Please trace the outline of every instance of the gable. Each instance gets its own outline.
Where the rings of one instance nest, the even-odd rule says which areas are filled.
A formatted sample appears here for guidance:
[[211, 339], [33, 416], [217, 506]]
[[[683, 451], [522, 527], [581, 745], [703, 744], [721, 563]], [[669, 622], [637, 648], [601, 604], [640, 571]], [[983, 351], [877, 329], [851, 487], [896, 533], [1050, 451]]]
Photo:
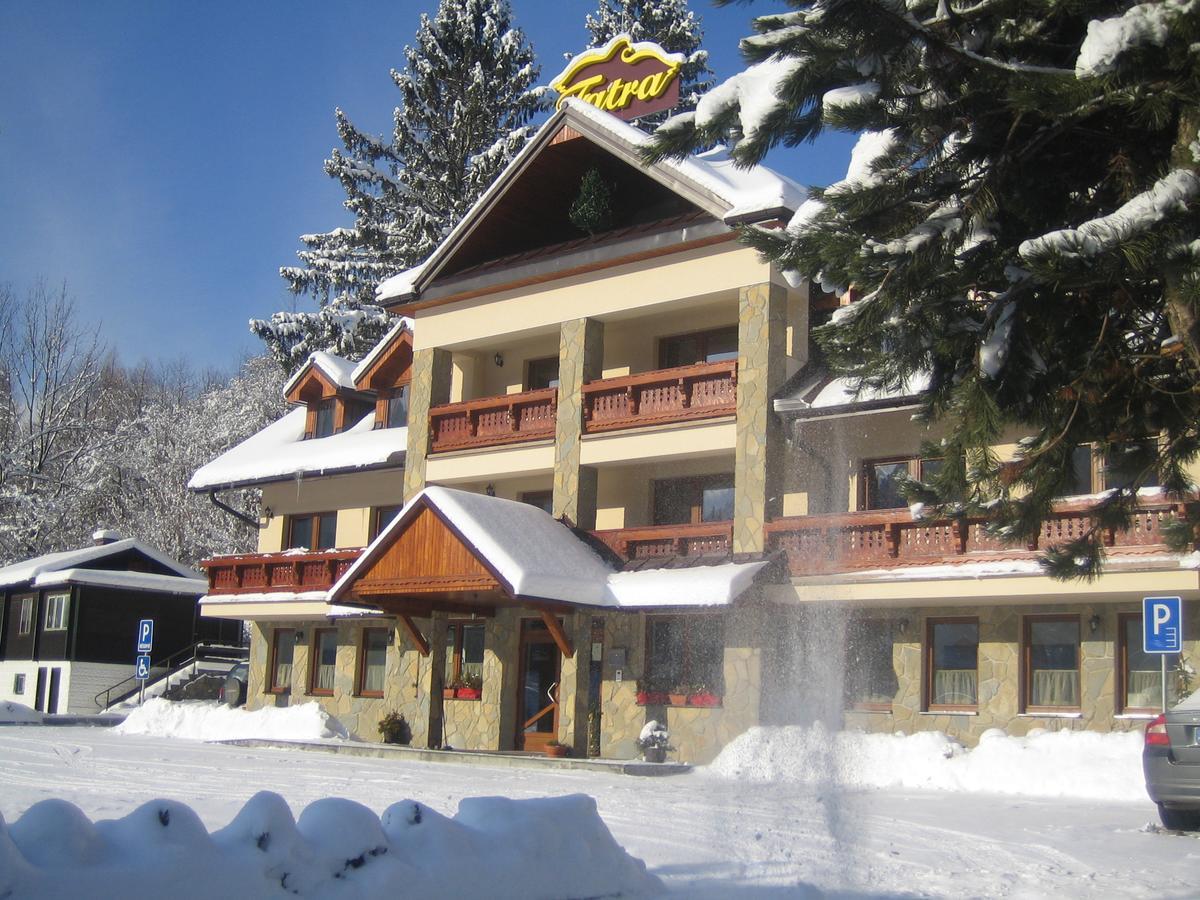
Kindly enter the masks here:
[[384, 345], [371, 353], [364, 362], [366, 366], [361, 366], [355, 371], [354, 378], [355, 387], [361, 390], [380, 391], [407, 382], [411, 379], [411, 369], [413, 356], [411, 331], [403, 328], [384, 338]]
[[489, 592], [501, 590], [503, 586], [460, 536], [426, 504], [407, 520], [348, 587], [351, 593], [358, 596], [444, 594], [448, 592]]
[[333, 397], [337, 394], [338, 388], [329, 377], [309, 360], [304, 366], [287, 390], [285, 400], [290, 403], [310, 403]]

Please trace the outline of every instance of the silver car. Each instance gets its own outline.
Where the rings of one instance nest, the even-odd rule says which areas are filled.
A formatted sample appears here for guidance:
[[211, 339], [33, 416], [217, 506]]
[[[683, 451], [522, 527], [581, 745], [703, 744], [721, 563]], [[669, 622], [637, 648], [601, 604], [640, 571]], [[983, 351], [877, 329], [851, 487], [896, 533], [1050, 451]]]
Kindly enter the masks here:
[[1166, 713], [1155, 718], [1146, 727], [1143, 751], [1143, 765], [1148, 795], [1158, 806], [1160, 818], [1165, 827], [1175, 829], [1200, 829], [1200, 690]]

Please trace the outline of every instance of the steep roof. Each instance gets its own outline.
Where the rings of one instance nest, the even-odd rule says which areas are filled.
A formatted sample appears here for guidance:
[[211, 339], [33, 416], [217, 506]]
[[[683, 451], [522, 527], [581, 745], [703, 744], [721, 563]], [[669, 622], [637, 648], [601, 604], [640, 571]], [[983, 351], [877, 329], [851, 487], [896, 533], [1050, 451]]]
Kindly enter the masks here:
[[355, 390], [353, 375], [356, 363], [325, 351], [314, 351], [305, 362], [293, 375], [284, 386], [283, 392], [285, 396], [291, 393], [309, 373], [313, 369], [320, 370], [338, 389]]
[[326, 475], [373, 468], [399, 466], [403, 464], [407, 443], [407, 427], [375, 429], [375, 415], [372, 411], [350, 429], [324, 438], [304, 439], [307, 412], [304, 408], [297, 408], [222, 454], [198, 470], [189, 481], [188, 488], [195, 491], [223, 489], [282, 480], [298, 475]]
[[[91, 583], [103, 583], [105, 578], [121, 580], [122, 576], [142, 576], [146, 583], [145, 589], [159, 589], [149, 586], [152, 581], [179, 587], [178, 580], [195, 581], [201, 593], [206, 585], [196, 572], [182, 563], [135, 539], [128, 538], [101, 545], [45, 554], [0, 568], [0, 587], [8, 587], [28, 583], [35, 586], [82, 582]], [[139, 554], [175, 574], [157, 575], [102, 568], [97, 566], [114, 557], [131, 552]], [[124, 578], [125, 584], [115, 586], [128, 586], [129, 578]], [[176, 579], [172, 581], [161, 582], [161, 579]]]
[[579, 137], [641, 173], [649, 186], [677, 197], [691, 208], [701, 210], [727, 225], [789, 217], [805, 198], [806, 191], [793, 181], [765, 167], [738, 169], [722, 148], [684, 159], [645, 164], [640, 154], [651, 138], [639, 129], [582, 101], [570, 99], [550, 118], [423, 264], [384, 280], [377, 289], [377, 298], [384, 303], [401, 302], [417, 294], [444, 271], [474, 233], [483, 227], [498, 208], [503, 198], [533, 166], [538, 158], [551, 151], [564, 135]]

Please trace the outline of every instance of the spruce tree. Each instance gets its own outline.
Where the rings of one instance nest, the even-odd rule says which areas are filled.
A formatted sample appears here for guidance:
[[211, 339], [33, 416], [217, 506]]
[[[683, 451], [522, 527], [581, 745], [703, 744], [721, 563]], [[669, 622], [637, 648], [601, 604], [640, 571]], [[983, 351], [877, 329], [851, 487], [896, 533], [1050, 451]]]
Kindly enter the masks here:
[[293, 293], [314, 298], [320, 307], [317, 313], [278, 312], [268, 320], [252, 320], [251, 328], [287, 370], [292, 372], [314, 350], [325, 350], [352, 358], [362, 357], [390, 327], [386, 313], [373, 304], [375, 287], [382, 279], [422, 262], [524, 145], [532, 131], [530, 120], [543, 107], [545, 89], [536, 86], [539, 75], [531, 45], [514, 23], [508, 0], [443, 0], [433, 18], [422, 15], [413, 46], [405, 47], [405, 69], [390, 74], [401, 95], [390, 141], [358, 130], [342, 110], [335, 112], [343, 149], [333, 151], [324, 168], [346, 191], [345, 207], [355, 216], [354, 226], [301, 237], [300, 265], [279, 270]]
[[[1200, 141], [1200, 95], [1194, 46], [1200, 38], [1200, 5], [1174, 0], [1133, 5], [1119, 0], [1005, 0], [977, 3], [942, 0], [790, 0], [791, 12], [761, 16], [742, 46], [749, 67], [705, 96], [693, 116], [676, 117], [657, 132], [654, 156], [677, 155], [733, 130], [742, 136], [732, 153], [741, 164], [758, 163], [771, 147], [810, 141], [828, 128], [862, 133], [845, 180], [814, 192], [784, 231], [747, 231], [749, 241], [786, 268], [859, 297], [817, 333], [830, 363], [868, 386], [898, 386], [906, 380], [928, 378], [923, 413], [946, 424], [948, 438], [931, 452], [948, 460], [939, 478], [909, 487], [913, 498], [937, 503], [942, 514], [988, 513], [1002, 536], [1022, 542], [1034, 536], [1071, 479], [1073, 448], [1091, 442], [1110, 462], [1109, 483], [1120, 485], [1096, 503], [1093, 531], [1045, 556], [1045, 564], [1055, 576], [1094, 576], [1100, 566], [1104, 530], [1129, 526], [1138, 488], [1158, 478], [1175, 495], [1195, 488], [1185, 471], [1200, 449]], [[992, 448], [1013, 430], [1024, 435], [1016, 463], [1002, 463]], [[1196, 522], [1179, 521], [1170, 531], [1178, 547], [1195, 539]]]
[[701, 95], [711, 87], [713, 73], [708, 66], [708, 52], [702, 48], [703, 30], [701, 19], [688, 8], [687, 0], [600, 0], [595, 13], [586, 15], [585, 25], [591, 36], [590, 47], [602, 47], [617, 34], [629, 34], [633, 41], [648, 41], [657, 43], [668, 52], [684, 54], [685, 60], [680, 72], [680, 103], [675, 109], [647, 116], [638, 121], [645, 127], [652, 127], [664, 121], [668, 115], [694, 109]]

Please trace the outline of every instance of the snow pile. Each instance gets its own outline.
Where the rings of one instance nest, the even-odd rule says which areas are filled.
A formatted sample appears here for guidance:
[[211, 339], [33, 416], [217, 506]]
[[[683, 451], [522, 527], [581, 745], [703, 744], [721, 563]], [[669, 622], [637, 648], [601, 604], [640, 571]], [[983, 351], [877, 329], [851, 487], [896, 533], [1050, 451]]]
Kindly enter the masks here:
[[41, 723], [44, 717], [41, 713], [21, 704], [9, 701], [0, 702], [0, 724], [27, 723]]
[[997, 729], [985, 731], [977, 747], [969, 750], [939, 731], [909, 735], [830, 732], [820, 724], [809, 727], [752, 728], [728, 745], [706, 771], [721, 777], [756, 782], [787, 782], [816, 785], [832, 784], [854, 789], [902, 788], [1143, 802], [1146, 798], [1141, 762], [1141, 732], [1111, 733], [1036, 730], [1025, 737], [1012, 737]]
[[301, 897], [558, 898], [654, 896], [662, 892], [662, 883], [618, 845], [596, 811], [594, 799], [581, 795], [539, 799], [474, 798], [461, 801], [456, 817], [450, 819], [411, 799], [392, 804], [379, 818], [368, 808], [347, 799], [329, 798], [311, 803], [295, 821], [283, 797], [267, 791], [253, 796], [229, 825], [210, 834], [190, 806], [166, 799], [148, 802], [123, 819], [92, 822], [72, 803], [54, 799], [35, 804], [7, 829], [0, 818], [0, 896], [122, 898], [147, 896], [264, 898], [288, 894]]
[[253, 711], [232, 707], [212, 701], [194, 701], [174, 702], [155, 697], [135, 710], [114, 730], [118, 733], [132, 735], [150, 735], [201, 740], [229, 740], [250, 738], [308, 740], [348, 736], [345, 728], [314, 702], [282, 708], [267, 707]]

